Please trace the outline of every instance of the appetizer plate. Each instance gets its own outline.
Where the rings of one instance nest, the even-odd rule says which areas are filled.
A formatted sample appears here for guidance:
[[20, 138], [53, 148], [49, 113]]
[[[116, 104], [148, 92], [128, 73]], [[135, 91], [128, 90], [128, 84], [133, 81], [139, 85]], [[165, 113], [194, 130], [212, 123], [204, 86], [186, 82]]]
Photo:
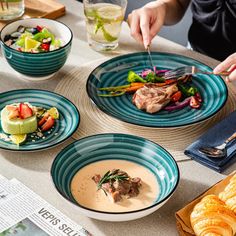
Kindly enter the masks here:
[[[87, 82], [87, 92], [89, 97], [97, 106], [101, 110], [107, 114], [123, 121], [141, 126], [165, 128], [170, 127], [178, 127], [193, 124], [204, 120], [216, 114], [224, 105], [227, 100], [228, 95], [228, 91], [225, 83], [220, 76], [212, 75], [198, 75], [193, 77], [193, 85], [198, 88], [203, 100], [202, 105], [200, 109], [192, 109], [189, 107], [179, 110], [170, 112], [166, 111], [161, 111], [154, 114], [150, 114], [140, 110], [132, 103], [132, 95], [127, 94], [117, 97], [98, 97], [99, 88], [106, 87], [117, 86], [127, 84], [127, 75], [130, 70], [137, 72], [140, 72], [145, 69], [150, 68], [148, 54], [144, 52], [138, 53], [128, 54], [111, 59], [100, 65], [89, 75]], [[212, 69], [198, 61], [184, 56], [173, 54], [152, 52], [152, 57], [154, 65], [159, 69], [172, 69], [188, 65], [195, 66], [204, 71], [212, 71]]]
[[[157, 144], [141, 137], [123, 134], [110, 134], [108, 133], [85, 137], [69, 145], [60, 152], [54, 160], [51, 169], [51, 175], [55, 186], [59, 193], [66, 199], [77, 206], [79, 211], [89, 217], [106, 221], [125, 221], [137, 219], [145, 216], [155, 211], [166, 203], [166, 202], [175, 191], [179, 181], [179, 170], [177, 164], [172, 156], [163, 148]], [[137, 163], [152, 172], [156, 179], [159, 187], [159, 193], [154, 202], [149, 206], [145, 208], [133, 211], [129, 211], [128, 207], [126, 212], [114, 212], [100, 211], [85, 207], [79, 204], [74, 198], [71, 191], [71, 183], [74, 176], [81, 168], [95, 162], [102, 161], [104, 160], [123, 160]]]
[[[79, 125], [80, 119], [79, 111], [73, 103], [66, 98], [58, 94], [48, 91], [44, 90], [32, 89], [21, 89], [19, 90], [14, 90], [6, 92], [0, 94], [0, 111], [7, 105], [14, 103], [28, 102], [32, 105], [49, 109], [49, 108], [54, 107], [58, 108], [59, 114], [59, 119], [56, 121], [53, 129], [49, 131], [43, 132], [45, 138], [38, 138], [30, 134], [28, 134], [26, 142], [19, 146], [18, 146], [10, 141], [6, 141], [1, 138], [0, 141], [0, 148], [13, 151], [36, 151], [45, 149], [53, 147], [61, 143], [70, 137], [77, 129]], [[2, 128], [0, 122], [0, 133], [3, 134]]]

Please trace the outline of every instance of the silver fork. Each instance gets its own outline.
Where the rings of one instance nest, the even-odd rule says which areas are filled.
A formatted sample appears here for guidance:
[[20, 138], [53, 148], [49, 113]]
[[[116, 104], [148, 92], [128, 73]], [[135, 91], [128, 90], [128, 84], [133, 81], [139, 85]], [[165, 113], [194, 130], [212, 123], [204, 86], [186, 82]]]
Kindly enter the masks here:
[[164, 80], [174, 79], [178, 80], [180, 78], [187, 75], [202, 74], [213, 74], [218, 75], [227, 76], [236, 68], [234, 68], [229, 71], [224, 71], [220, 73], [216, 74], [212, 72], [208, 71], [204, 71], [199, 69], [195, 66], [184, 66], [165, 72], [166, 73], [162, 76], [166, 79]]

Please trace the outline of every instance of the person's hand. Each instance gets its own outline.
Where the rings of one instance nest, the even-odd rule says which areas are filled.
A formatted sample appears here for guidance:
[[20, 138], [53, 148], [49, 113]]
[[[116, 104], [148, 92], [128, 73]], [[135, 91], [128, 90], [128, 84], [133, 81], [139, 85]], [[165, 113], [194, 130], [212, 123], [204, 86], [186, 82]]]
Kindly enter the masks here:
[[164, 23], [166, 12], [166, 7], [165, 3], [161, 0], [157, 1], [146, 4], [144, 7], [133, 11], [132, 12], [128, 17], [128, 23], [130, 27], [131, 33], [132, 36], [139, 42], [143, 44], [145, 48], [150, 44], [152, 40], [160, 30], [160, 29]]
[[216, 74], [224, 71], [232, 71], [229, 76], [226, 77], [226, 81], [228, 82], [232, 81], [236, 81], [236, 53], [235, 53], [233, 54], [232, 54], [228, 57], [215, 68], [213, 72]]

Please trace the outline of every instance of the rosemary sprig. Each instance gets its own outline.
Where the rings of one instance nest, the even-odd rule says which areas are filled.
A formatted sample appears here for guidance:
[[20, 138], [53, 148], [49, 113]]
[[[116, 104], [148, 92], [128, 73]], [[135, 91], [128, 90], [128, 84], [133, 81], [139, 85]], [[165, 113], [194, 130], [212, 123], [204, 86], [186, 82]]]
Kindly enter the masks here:
[[102, 184], [107, 183], [111, 183], [116, 181], [120, 181], [129, 179], [129, 175], [128, 177], [127, 175], [123, 173], [119, 173], [120, 170], [118, 169], [114, 169], [116, 170], [110, 171], [110, 170], [107, 172], [105, 174], [100, 180], [97, 185], [98, 190], [102, 189], [104, 191], [106, 195], [107, 195], [107, 194], [103, 188], [102, 188]]

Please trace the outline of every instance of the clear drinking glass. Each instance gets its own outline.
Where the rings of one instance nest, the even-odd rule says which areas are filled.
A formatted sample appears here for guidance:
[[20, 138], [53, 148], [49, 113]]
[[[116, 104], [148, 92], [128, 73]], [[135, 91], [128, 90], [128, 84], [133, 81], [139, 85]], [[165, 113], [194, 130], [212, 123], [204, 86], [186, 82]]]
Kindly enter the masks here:
[[86, 19], [87, 35], [89, 44], [94, 50], [99, 51], [107, 51], [115, 49], [118, 45], [119, 35], [120, 35], [121, 25], [124, 19], [125, 12], [127, 4], [127, 0], [84, 0], [84, 11]]
[[24, 14], [24, 0], [0, 0], [0, 20], [12, 20], [21, 16]]

